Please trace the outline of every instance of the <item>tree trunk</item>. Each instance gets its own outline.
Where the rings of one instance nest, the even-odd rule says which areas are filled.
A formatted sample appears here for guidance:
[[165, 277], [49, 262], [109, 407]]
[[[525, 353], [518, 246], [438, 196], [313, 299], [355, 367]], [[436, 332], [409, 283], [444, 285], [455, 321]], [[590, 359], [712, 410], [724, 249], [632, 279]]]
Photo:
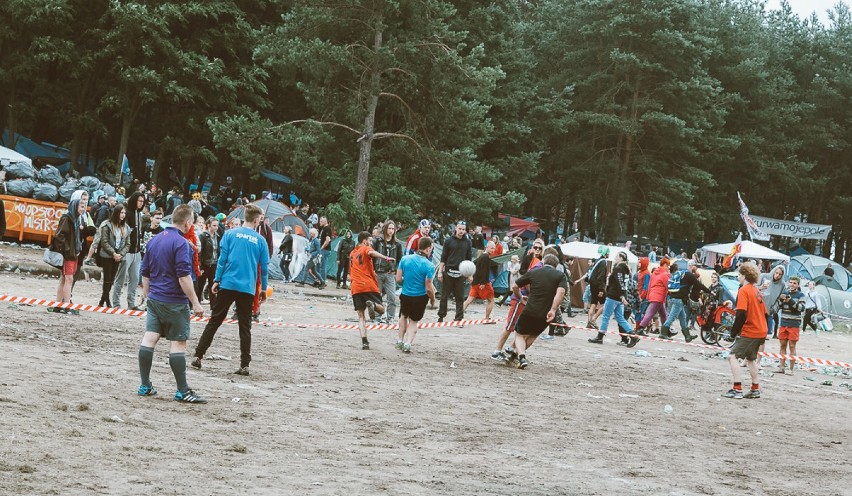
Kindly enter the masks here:
[[364, 121], [363, 134], [360, 140], [359, 162], [355, 188], [355, 195], [354, 202], [357, 207], [362, 207], [365, 203], [369, 172], [372, 145], [375, 126], [375, 116], [380, 91], [379, 51], [382, 45], [383, 31], [379, 28], [381, 22], [377, 22], [377, 27], [375, 32], [373, 50], [373, 65], [371, 70], [369, 92], [367, 104], [367, 114]]
[[128, 146], [132, 122], [132, 116], [128, 113], [123, 116], [122, 121], [122, 131], [121, 131], [119, 148], [117, 158], [117, 176], [121, 176], [122, 162], [124, 156], [126, 155]]
[[16, 93], [16, 85], [14, 79], [13, 80], [11, 86], [8, 91], [9, 96], [7, 125], [8, 129], [8, 141], [6, 145], [9, 149], [14, 149], [16, 144], [17, 122], [15, 113], [16, 109], [17, 96]]
[[79, 161], [79, 156], [81, 155], [83, 135], [82, 125], [78, 123], [74, 125], [72, 142], [69, 160], [69, 169], [68, 174], [72, 176], [76, 169], [76, 165]]

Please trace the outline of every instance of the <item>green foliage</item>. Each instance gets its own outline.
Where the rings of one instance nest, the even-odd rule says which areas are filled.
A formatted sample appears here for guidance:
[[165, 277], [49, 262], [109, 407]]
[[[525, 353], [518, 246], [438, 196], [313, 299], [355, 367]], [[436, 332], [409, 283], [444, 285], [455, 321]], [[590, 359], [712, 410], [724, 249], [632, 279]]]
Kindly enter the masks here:
[[847, 103], [852, 93], [852, 12], [842, 3], [833, 9], [829, 26], [795, 16], [787, 5], [769, 12], [759, 0], [539, 0], [534, 2], [455, 0], [340, 0], [331, 4], [306, 0], [6, 0], [0, 6], [0, 127], [71, 148], [73, 158], [96, 155], [115, 163], [125, 150], [137, 175], [145, 158], [157, 158], [156, 180], [162, 183], [235, 180], [237, 188], [256, 193], [267, 186], [259, 171], [269, 168], [292, 177], [296, 193], [322, 209], [337, 224], [362, 228], [390, 217], [406, 225], [426, 216], [443, 224], [459, 218], [494, 226], [498, 212], [538, 218], [547, 229], [574, 224], [608, 242], [633, 233], [653, 238], [731, 240], [742, 229], [735, 196], [740, 190], [754, 213], [833, 224], [832, 237], [826, 244], [842, 262], [852, 261], [852, 169], [847, 162], [852, 142], [852, 111]]

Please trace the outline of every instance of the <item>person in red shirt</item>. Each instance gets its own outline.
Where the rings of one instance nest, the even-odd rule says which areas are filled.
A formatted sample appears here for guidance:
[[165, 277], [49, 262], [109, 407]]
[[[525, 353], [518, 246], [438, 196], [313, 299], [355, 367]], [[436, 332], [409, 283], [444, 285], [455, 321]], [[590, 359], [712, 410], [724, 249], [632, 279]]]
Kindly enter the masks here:
[[[753, 399], [760, 398], [761, 393], [758, 382], [757, 354], [767, 335], [767, 312], [763, 296], [757, 286], [759, 271], [755, 265], [748, 263], [740, 266], [738, 279], [741, 285], [737, 298], [736, 316], [730, 335], [736, 339], [732, 347], [728, 358], [733, 378], [733, 388], [722, 396], [738, 399], [746, 398]], [[743, 395], [740, 367], [736, 359], [745, 359], [752, 381], [751, 390]]]
[[349, 256], [350, 264], [350, 285], [354, 308], [359, 318], [359, 330], [362, 340], [362, 350], [369, 350], [369, 343], [366, 332], [366, 321], [364, 310], [369, 310], [370, 319], [374, 320], [377, 314], [383, 315], [385, 311], [379, 291], [379, 287], [373, 265], [373, 258], [381, 258], [388, 261], [396, 261], [392, 257], [386, 256], [372, 249], [370, 233], [363, 231], [358, 234], [358, 244], [351, 252]]

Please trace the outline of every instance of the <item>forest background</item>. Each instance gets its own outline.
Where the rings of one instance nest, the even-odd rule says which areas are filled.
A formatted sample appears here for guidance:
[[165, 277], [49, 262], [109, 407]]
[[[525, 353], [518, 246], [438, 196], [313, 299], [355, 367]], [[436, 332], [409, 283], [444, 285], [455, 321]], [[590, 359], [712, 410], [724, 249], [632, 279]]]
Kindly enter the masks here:
[[446, 223], [458, 218], [495, 226], [497, 213], [536, 217], [547, 230], [583, 231], [604, 242], [635, 234], [660, 240], [731, 241], [742, 228], [736, 194], [741, 191], [753, 214], [833, 225], [822, 251], [847, 266], [852, 260], [852, 104], [852, 12], [841, 2], [829, 13], [827, 23], [797, 16], [785, 2], [773, 12], [752, 0], [493, 0], [182, 0], [5, 0], [0, 7], [0, 129], [69, 147], [73, 164], [101, 157], [112, 171], [126, 153], [136, 176], [145, 175], [145, 158], [156, 158], [152, 179], [165, 188], [183, 177], [218, 188], [229, 175], [246, 191], [254, 191], [264, 167], [289, 176], [298, 195], [320, 205], [340, 225], [366, 224], [389, 217], [409, 223], [422, 216]]

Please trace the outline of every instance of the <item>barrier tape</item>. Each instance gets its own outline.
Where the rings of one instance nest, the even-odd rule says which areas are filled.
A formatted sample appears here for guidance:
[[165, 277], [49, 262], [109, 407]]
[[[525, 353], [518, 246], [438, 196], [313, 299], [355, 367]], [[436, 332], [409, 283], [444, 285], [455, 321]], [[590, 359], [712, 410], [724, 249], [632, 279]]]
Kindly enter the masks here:
[[[147, 312], [143, 311], [90, 305], [66, 303], [49, 300], [0, 294], [0, 302], [7, 301], [14, 303], [68, 309], [113, 315], [122, 315], [138, 317], [146, 316]], [[852, 369], [852, 363], [800, 356], [786, 355], [759, 351], [758, 356], [779, 359], [792, 360], [806, 363]], [[291, 328], [308, 328], [342, 330], [359, 330], [358, 324], [304, 324], [262, 321], [255, 324], [272, 327]], [[704, 344], [696, 344], [649, 336], [643, 336], [607, 330], [606, 334], [638, 338], [644, 340], [712, 350], [720, 352], [731, 351], [727, 348]], [[418, 329], [425, 329], [447, 327], [459, 327], [467, 325], [496, 324], [498, 320], [478, 319], [457, 321], [418, 323]], [[398, 330], [398, 324], [371, 324], [366, 326], [366, 330]], [[558, 323], [552, 323], [554, 326], [599, 333], [597, 329]], [[210, 317], [197, 317], [193, 316], [189, 319], [193, 322], [204, 323], [209, 321]], [[222, 323], [233, 324], [238, 324], [238, 320], [226, 319]]]
[[[852, 363], [794, 355], [789, 355], [766, 352], [758, 352], [758, 356], [770, 358], [789, 360], [812, 364], [840, 367], [850, 369], [852, 369]], [[642, 340], [675, 344], [696, 348], [708, 349], [720, 352], [730, 352], [729, 348], [705, 344], [693, 343], [689, 343], [679, 340], [668, 339], [651, 336], [643, 336], [635, 334], [630, 334], [613, 331], [607, 331], [606, 334], [638, 338]], [[592, 332], [601, 333], [598, 329], [554, 323], [555, 326]]]
[[[0, 302], [5, 301], [21, 304], [41, 306], [106, 314], [139, 317], [147, 315], [146, 311], [78, 304], [58, 302], [50, 300], [7, 295], [0, 294]], [[253, 324], [271, 327], [294, 328], [309, 328], [343, 330], [358, 330], [359, 326], [355, 324], [305, 324], [264, 321], [260, 321]], [[468, 320], [441, 322], [418, 322], [418, 329], [423, 329], [447, 327], [462, 327], [468, 325], [494, 324], [499, 321], [492, 319], [472, 319]], [[365, 326], [367, 330], [398, 330], [398, 324], [369, 324]], [[191, 316], [189, 321], [200, 323], [208, 323], [211, 317], [201, 317]], [[222, 323], [233, 324], [238, 324], [238, 320], [232, 319], [225, 319]]]

